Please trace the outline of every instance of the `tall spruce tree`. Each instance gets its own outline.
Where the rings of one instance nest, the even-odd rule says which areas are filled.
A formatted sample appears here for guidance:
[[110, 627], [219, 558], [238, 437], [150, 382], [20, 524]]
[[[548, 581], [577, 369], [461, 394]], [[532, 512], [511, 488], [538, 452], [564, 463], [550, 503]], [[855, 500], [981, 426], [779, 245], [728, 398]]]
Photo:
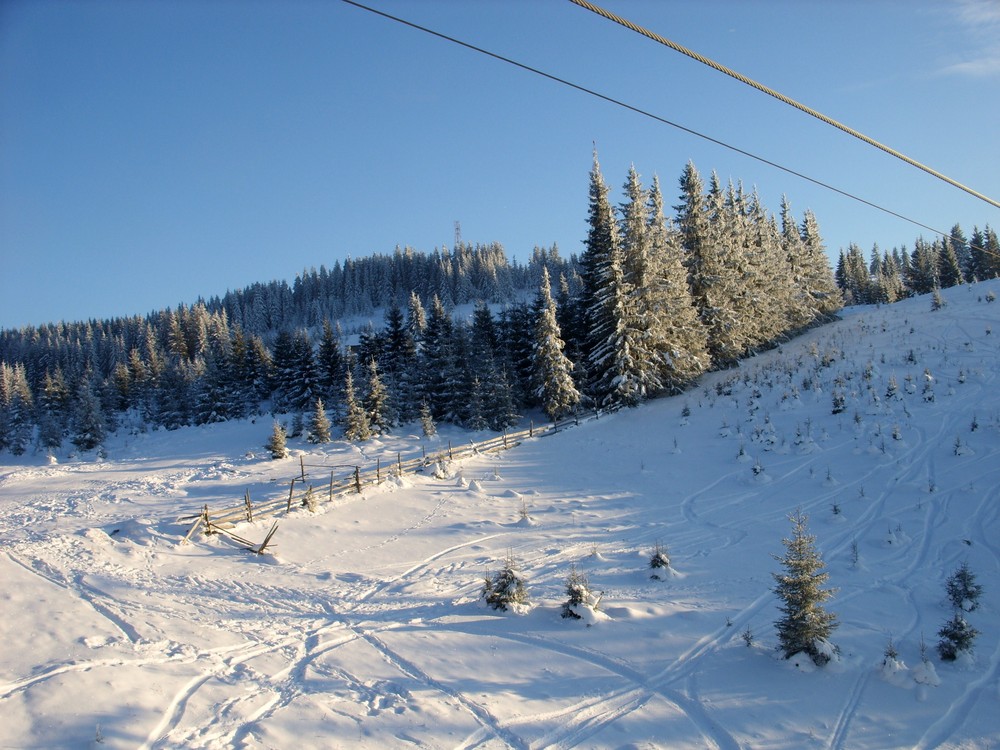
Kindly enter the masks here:
[[970, 282], [972, 278], [968, 275], [969, 249], [968, 241], [959, 223], [957, 223], [951, 228], [949, 237], [947, 239], [955, 254], [962, 272], [962, 282]]
[[938, 253], [940, 278], [940, 288], [949, 288], [962, 283], [963, 275], [958, 257], [954, 246], [949, 237], [945, 237], [934, 244], [940, 248]]
[[423, 335], [422, 360], [421, 370], [424, 389], [423, 396], [428, 403], [436, 420], [454, 421], [460, 408], [458, 401], [460, 369], [455, 353], [456, 334], [454, 321], [445, 308], [441, 298], [435, 295], [432, 300], [426, 328]]
[[342, 391], [345, 372], [345, 365], [341, 341], [339, 333], [327, 318], [322, 324], [322, 331], [316, 358], [316, 377], [318, 390], [329, 403], [337, 404]]
[[534, 392], [544, 411], [554, 421], [571, 411], [580, 402], [580, 394], [573, 381], [572, 374], [573, 364], [564, 353], [564, 347], [556, 317], [556, 308], [551, 292], [548, 269], [544, 268], [539, 293], [539, 315], [536, 323], [532, 361]]
[[824, 321], [830, 319], [843, 306], [843, 299], [837, 287], [821, 236], [818, 223], [813, 212], [806, 210], [799, 228], [802, 242], [802, 257], [799, 266], [801, 275], [798, 286], [815, 321]]
[[24, 366], [19, 363], [12, 367], [0, 361], [0, 448], [6, 447], [14, 456], [23, 455], [31, 438], [33, 421], [31, 413], [33, 409], [33, 397], [28, 383]]
[[913, 251], [910, 257], [910, 264], [907, 285], [913, 295], [930, 294], [934, 289], [940, 287], [939, 254], [936, 246], [920, 237], [915, 242]]
[[[590, 176], [588, 216], [588, 233], [581, 259], [581, 276], [582, 284], [580, 305], [584, 338], [581, 349], [587, 363], [588, 377], [585, 389], [597, 403], [603, 404], [611, 398], [609, 385], [613, 378], [610, 374], [611, 363], [608, 348], [609, 338], [619, 326], [614, 317], [614, 304], [610, 297], [617, 296], [620, 304], [625, 304], [622, 296], [624, 279], [618, 225], [595, 150]], [[609, 288], [609, 277], [619, 283], [614, 290]]]
[[98, 385], [92, 372], [87, 372], [81, 379], [78, 386], [74, 413], [72, 443], [81, 450], [86, 451], [94, 449], [103, 443], [107, 433], [103, 409], [98, 392]]
[[53, 373], [46, 371], [41, 392], [39, 398], [39, 440], [42, 447], [49, 450], [53, 450], [60, 447], [68, 424], [70, 412], [69, 408], [70, 394], [65, 382], [61, 368], [57, 367]]
[[806, 653], [819, 667], [829, 661], [833, 648], [829, 640], [837, 625], [836, 616], [825, 610], [822, 604], [832, 597], [834, 590], [822, 588], [830, 575], [822, 571], [825, 566], [815, 546], [815, 537], [807, 532], [808, 517], [798, 510], [790, 517], [793, 529], [791, 538], [782, 539], [786, 551], [784, 556], [773, 556], [782, 564], [783, 572], [772, 574], [776, 583], [774, 591], [781, 601], [779, 608], [783, 616], [775, 624], [780, 646], [786, 659], [800, 653]]
[[406, 325], [405, 317], [401, 308], [394, 304], [386, 311], [384, 333], [385, 382], [392, 395], [392, 399], [399, 422], [404, 423], [414, 420], [418, 415], [418, 402], [415, 396], [416, 376], [415, 369], [417, 360], [415, 340]]
[[630, 375], [639, 399], [648, 398], [663, 390], [666, 348], [659, 316], [657, 267], [653, 254], [653, 230], [650, 225], [648, 210], [649, 193], [642, 186], [637, 172], [633, 166], [629, 169], [624, 188], [626, 200], [620, 207], [621, 215], [620, 231], [624, 274], [628, 296], [624, 310], [623, 326], [629, 349], [629, 360], [635, 368]]
[[733, 363], [746, 352], [749, 342], [746, 316], [748, 312], [740, 303], [745, 289], [743, 276], [745, 259], [740, 246], [743, 240], [742, 220], [734, 191], [725, 192], [720, 185], [717, 175], [713, 174], [703, 205], [708, 218], [704, 226], [705, 235], [689, 250], [688, 260], [689, 278], [692, 294], [707, 335], [707, 344], [714, 366], [719, 367]]
[[646, 296], [655, 330], [654, 343], [662, 369], [661, 387], [669, 393], [677, 393], [708, 368], [710, 363], [704, 326], [698, 316], [688, 284], [680, 233], [668, 225], [663, 210], [663, 201], [658, 179], [654, 178], [648, 198], [648, 214], [651, 268]]

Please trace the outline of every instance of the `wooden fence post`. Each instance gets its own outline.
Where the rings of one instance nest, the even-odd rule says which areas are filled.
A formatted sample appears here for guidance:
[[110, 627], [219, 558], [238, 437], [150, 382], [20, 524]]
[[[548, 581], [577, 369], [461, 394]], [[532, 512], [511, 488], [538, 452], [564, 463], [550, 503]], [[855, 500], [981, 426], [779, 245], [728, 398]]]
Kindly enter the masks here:
[[381, 484], [380, 460], [380, 458], [376, 456], [376, 484]]
[[360, 470], [359, 466], [355, 466], [355, 483], [357, 492], [359, 495], [362, 491], [362, 486], [360, 476]]
[[530, 421], [529, 422], [529, 437], [533, 438], [534, 434], [533, 433], [533, 420], [532, 420]]
[[245, 502], [246, 518], [247, 522], [252, 522], [253, 520], [252, 506], [250, 496], [249, 489], [247, 489], [245, 495]]
[[289, 512], [291, 508], [292, 498], [293, 497], [294, 485], [297, 478], [292, 478], [290, 486], [289, 494], [287, 503], [286, 512]]
[[305, 481], [304, 462], [304, 457], [300, 455], [300, 463], [301, 481]]
[[401, 462], [401, 453], [397, 451], [397, 468], [398, 476], [402, 478], [403, 472]]
[[331, 470], [331, 473], [328, 498], [331, 503], [333, 498], [334, 476], [334, 471]]
[[448, 450], [449, 460], [453, 460], [453, 457], [451, 440], [449, 438], [448, 445]]

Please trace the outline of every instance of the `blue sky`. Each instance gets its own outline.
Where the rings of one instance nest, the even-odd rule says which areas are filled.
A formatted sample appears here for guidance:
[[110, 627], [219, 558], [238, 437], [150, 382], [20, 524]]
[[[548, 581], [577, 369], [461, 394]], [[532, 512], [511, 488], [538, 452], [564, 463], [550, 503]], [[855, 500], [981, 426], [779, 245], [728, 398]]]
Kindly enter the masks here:
[[[773, 213], [786, 193], [797, 216], [812, 209], [832, 255], [850, 242], [889, 248], [931, 233], [737, 153], [442, 40], [339, 2], [166, 2], [6, 0], [0, 14], [0, 327], [141, 314], [261, 281], [292, 278], [304, 269], [407, 245], [425, 252], [452, 243], [456, 219], [467, 242], [501, 242], [510, 254], [524, 260], [535, 246], [557, 244], [565, 255], [579, 251], [586, 231], [587, 183], [593, 142], [616, 200], [631, 163], [647, 182], [658, 173], [669, 204], [677, 201], [677, 179], [689, 158], [706, 178], [712, 171], [757, 188]], [[1000, 4], [993, 0], [868, 2], [603, 0], [600, 4], [855, 128], [995, 199], [1000, 199]], [[999, 210], [668, 48], [664, 48], [564, 0], [486, 2], [368, 0], [370, 5], [578, 83], [936, 227], [1000, 225]]]

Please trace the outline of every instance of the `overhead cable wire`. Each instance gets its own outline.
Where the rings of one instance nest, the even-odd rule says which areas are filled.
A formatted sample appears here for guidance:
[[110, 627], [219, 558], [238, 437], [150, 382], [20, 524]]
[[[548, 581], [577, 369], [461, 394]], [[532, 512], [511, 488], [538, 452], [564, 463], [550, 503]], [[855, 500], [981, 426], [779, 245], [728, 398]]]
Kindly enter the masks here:
[[603, 17], [687, 56], [779, 100], [838, 129], [959, 189], [1000, 209], [1000, 202], [985, 195], [931, 168], [882, 143], [779, 92], [741, 74], [717, 62], [615, 14], [586, 0], [568, 0], [572, 3]]
[[448, 35], [368, 6], [354, 0], [341, 0], [342, 2], [479, 53], [623, 108], [658, 122], [672, 127], [757, 161], [890, 215], [943, 237], [953, 237], [950, 233], [935, 228], [871, 201], [780, 164], [645, 110], [589, 88]]

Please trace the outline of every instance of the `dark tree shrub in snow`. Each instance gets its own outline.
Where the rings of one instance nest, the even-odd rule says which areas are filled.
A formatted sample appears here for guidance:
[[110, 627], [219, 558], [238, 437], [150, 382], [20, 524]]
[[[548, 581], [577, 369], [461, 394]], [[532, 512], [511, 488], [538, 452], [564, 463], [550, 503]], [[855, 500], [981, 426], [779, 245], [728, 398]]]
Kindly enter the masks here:
[[272, 459], [279, 459], [286, 458], [288, 454], [286, 443], [286, 435], [283, 426], [275, 420], [271, 435], [264, 447], [270, 452]]
[[89, 377], [85, 377], [78, 394], [73, 427], [75, 431], [71, 441], [81, 450], [92, 450], [98, 446], [104, 441], [106, 434], [105, 418], [96, 388]]
[[508, 554], [503, 566], [499, 572], [485, 578], [481, 596], [492, 609], [506, 611], [510, 608], [525, 605], [529, 602], [527, 589], [522, 575], [515, 563], [511, 554]]
[[652, 569], [651, 578], [658, 579], [666, 577], [666, 573], [670, 568], [671, 561], [668, 552], [667, 547], [657, 542], [653, 553], [650, 558], [649, 567]]
[[789, 517], [793, 525], [792, 538], [782, 540], [787, 552], [783, 557], [774, 556], [784, 567], [784, 572], [772, 574], [776, 583], [774, 591], [781, 601], [780, 610], [784, 616], [775, 623], [781, 649], [786, 659], [798, 653], [806, 653], [819, 667], [828, 662], [835, 650], [828, 641], [837, 624], [835, 615], [826, 611], [822, 605], [835, 591], [822, 588], [829, 576], [823, 570], [824, 564], [815, 546], [815, 537], [807, 533], [807, 516], [797, 511]]
[[562, 618], [582, 619], [581, 610], [586, 609], [597, 611], [601, 596], [593, 594], [589, 587], [589, 583], [585, 574], [580, 572], [574, 567], [567, 579], [566, 588], [567, 601], [562, 605]]
[[846, 409], [846, 397], [842, 391], [834, 391], [832, 398], [832, 414], [836, 414], [843, 413]]
[[955, 608], [970, 612], [978, 608], [979, 604], [979, 598], [982, 592], [982, 586], [976, 583], [976, 575], [970, 571], [967, 562], [963, 562], [959, 567], [948, 579], [946, 583], [946, 589], [949, 600]]
[[956, 612], [950, 620], [946, 622], [938, 632], [940, 639], [937, 645], [938, 653], [943, 661], [955, 661], [961, 652], [971, 653], [974, 641], [979, 632], [968, 623], [960, 613]]

